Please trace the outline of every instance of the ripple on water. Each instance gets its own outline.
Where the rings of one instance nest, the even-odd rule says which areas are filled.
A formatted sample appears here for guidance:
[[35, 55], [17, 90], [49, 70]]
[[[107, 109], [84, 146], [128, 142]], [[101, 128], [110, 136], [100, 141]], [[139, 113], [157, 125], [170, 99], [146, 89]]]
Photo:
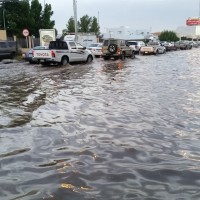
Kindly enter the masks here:
[[200, 183], [199, 163], [200, 159], [199, 130], [200, 105], [199, 100], [199, 48], [189, 51], [178, 51], [156, 56], [139, 56], [134, 60], [116, 61], [110, 60], [106, 62], [100, 59], [89, 65], [80, 64], [67, 66], [63, 68], [51, 67], [44, 68], [38, 65], [29, 67], [21, 65], [12, 70], [12, 75], [1, 65], [0, 71], [6, 75], [1, 77], [0, 96], [1, 107], [0, 118], [0, 199], [33, 200], [97, 199], [176, 200], [195, 200], [200, 199], [199, 187]]

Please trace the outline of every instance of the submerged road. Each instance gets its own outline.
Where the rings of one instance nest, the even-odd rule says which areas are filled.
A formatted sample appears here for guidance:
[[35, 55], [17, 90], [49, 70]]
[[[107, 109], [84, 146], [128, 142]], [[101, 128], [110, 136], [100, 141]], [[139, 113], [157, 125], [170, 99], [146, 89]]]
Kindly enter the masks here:
[[156, 56], [138, 56], [134, 59], [104, 61], [102, 57], [89, 64], [75, 64], [64, 67], [43, 67], [39, 65], [32, 65], [22, 62], [16, 62], [8, 64], [0, 63], [0, 200], [7, 200], [76, 200], [106, 200], [195, 200], [200, 199], [199, 189], [200, 185], [200, 97], [200, 48], [190, 50], [169, 52], [165, 54]]

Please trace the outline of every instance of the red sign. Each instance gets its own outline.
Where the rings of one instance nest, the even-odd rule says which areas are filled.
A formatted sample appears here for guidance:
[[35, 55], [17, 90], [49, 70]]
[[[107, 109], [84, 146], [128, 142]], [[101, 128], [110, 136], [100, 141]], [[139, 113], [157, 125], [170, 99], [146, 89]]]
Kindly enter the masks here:
[[186, 25], [189, 26], [193, 26], [200, 25], [200, 18], [188, 18], [186, 21]]
[[28, 29], [23, 29], [22, 33], [24, 37], [25, 35], [25, 37], [29, 36], [29, 32]]

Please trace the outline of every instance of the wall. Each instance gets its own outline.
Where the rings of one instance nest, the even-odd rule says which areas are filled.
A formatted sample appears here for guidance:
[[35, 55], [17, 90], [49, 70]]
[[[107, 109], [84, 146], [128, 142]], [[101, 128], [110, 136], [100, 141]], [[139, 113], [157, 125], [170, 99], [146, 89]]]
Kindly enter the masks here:
[[7, 37], [6, 30], [0, 30], [0, 40], [7, 40]]

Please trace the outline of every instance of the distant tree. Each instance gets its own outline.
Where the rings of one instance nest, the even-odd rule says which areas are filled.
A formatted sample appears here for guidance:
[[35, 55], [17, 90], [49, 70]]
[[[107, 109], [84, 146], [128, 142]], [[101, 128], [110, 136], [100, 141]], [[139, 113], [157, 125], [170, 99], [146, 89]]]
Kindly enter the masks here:
[[159, 40], [162, 41], [169, 41], [167, 42], [174, 41], [178, 41], [179, 39], [179, 38], [174, 31], [170, 31], [166, 30], [162, 32], [161, 33], [159, 36]]
[[0, 29], [4, 29], [4, 24], [7, 31], [8, 36], [17, 35], [15, 36], [21, 37], [22, 35], [22, 30], [25, 28], [29, 29], [30, 35], [33, 35], [37, 37], [39, 36], [39, 29], [43, 28], [43, 29], [47, 28], [45, 29], [53, 28], [55, 24], [55, 22], [50, 20], [51, 16], [53, 15], [53, 11], [51, 11], [51, 6], [50, 4], [46, 4], [43, 12], [42, 7], [38, 0], [31, 0], [31, 2], [29, 5], [29, 0], [23, 0], [19, 1], [11, 0], [9, 1], [3, 1], [3, 2], [0, 6], [0, 13], [4, 13], [4, 17], [0, 17]]
[[63, 29], [62, 31], [62, 35], [67, 35], [68, 34], [68, 30], [67, 29]]
[[51, 4], [45, 4], [44, 10], [41, 14], [41, 23], [40, 28], [45, 29], [52, 29], [54, 26], [55, 25], [55, 21], [53, 20], [51, 20], [51, 18], [53, 14], [52, 7], [51, 9]]
[[67, 27], [66, 31], [69, 33], [74, 33], [75, 31], [75, 25], [74, 18], [72, 17], [70, 17], [69, 21], [68, 19], [68, 24], [66, 25]]
[[[90, 33], [92, 32], [96, 34], [97, 35], [101, 34], [100, 33], [100, 28], [96, 17], [89, 17], [88, 15], [84, 15], [83, 18], [82, 16], [78, 22], [78, 32]], [[66, 29], [64, 29], [63, 28], [62, 33], [65, 35], [69, 33], [74, 33], [75, 31], [75, 24], [74, 19], [73, 17], [69, 17], [71, 18], [69, 19], [67, 24], [66, 25]]]
[[[0, 9], [0, 13], [2, 13], [2, 17], [0, 17], [0, 29], [4, 29], [4, 27], [7, 31], [8, 36], [12, 36], [13, 34], [22, 36], [21, 35], [22, 29], [27, 26], [30, 19], [30, 8], [29, 1], [27, 0], [22, 1], [18, 2], [14, 1], [5, 1], [1, 4]], [[26, 11], [26, 17], [24, 17], [24, 11]]]
[[98, 18], [94, 17], [92, 19], [91, 25], [90, 32], [93, 32], [97, 35], [101, 34], [100, 33], [100, 29], [99, 25], [97, 21], [97, 19]]
[[38, 0], [32, 0], [30, 10], [30, 17], [31, 17], [29, 21], [29, 23], [26, 28], [28, 28], [30, 32], [30, 34], [35, 36], [38, 37], [39, 35], [39, 30], [41, 27], [42, 21], [41, 17], [42, 11], [42, 7]]
[[78, 24], [79, 30], [77, 31], [82, 32], [89, 33], [91, 29], [92, 19], [92, 18], [87, 15], [85, 15], [79, 19], [81, 20], [77, 22], [79, 23]]

